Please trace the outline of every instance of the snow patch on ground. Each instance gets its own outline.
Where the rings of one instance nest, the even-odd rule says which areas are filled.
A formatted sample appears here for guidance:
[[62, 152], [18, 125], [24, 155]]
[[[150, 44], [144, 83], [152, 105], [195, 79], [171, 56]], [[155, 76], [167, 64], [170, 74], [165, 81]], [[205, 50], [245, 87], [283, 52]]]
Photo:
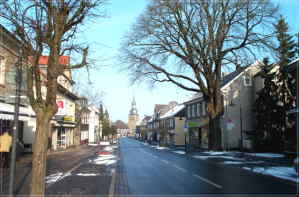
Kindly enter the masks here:
[[81, 173], [75, 174], [78, 176], [100, 176], [100, 174], [92, 173], [83, 173], [85, 174]]
[[281, 154], [267, 153], [246, 153], [246, 155], [254, 156], [258, 157], [271, 158], [283, 158], [284, 156], [285, 155]]
[[48, 176], [47, 175], [45, 179], [47, 185], [48, 184], [52, 184], [61, 180], [66, 177], [71, 175], [71, 173], [69, 173], [63, 174], [62, 172], [58, 172], [53, 174], [52, 174]]
[[105, 146], [103, 150], [106, 151], [113, 151], [113, 147], [109, 146], [106, 146], [106, 148]]
[[280, 178], [296, 182], [297, 183], [299, 183], [299, 179], [297, 174], [296, 173], [295, 169], [291, 167], [255, 167], [251, 168], [247, 167], [243, 167], [243, 169], [249, 170], [254, 172], [263, 174], [268, 175], [274, 176]]
[[117, 162], [116, 156], [110, 155], [102, 155], [94, 159], [90, 160], [89, 159], [89, 163], [90, 163], [98, 165], [104, 165], [108, 166], [113, 164]]
[[243, 164], [243, 162], [237, 161], [224, 161], [223, 164]]
[[186, 154], [186, 152], [184, 151], [171, 151], [178, 154]]
[[92, 143], [87, 144], [90, 146], [98, 146], [98, 144]]
[[207, 151], [203, 152], [203, 153], [211, 155], [222, 155], [228, 152], [220, 152], [210, 151]]
[[171, 148], [165, 147], [156, 147], [156, 149], [161, 150], [169, 150]]
[[222, 158], [230, 160], [243, 161], [245, 160], [243, 159], [230, 156], [226, 156], [218, 155], [220, 156], [215, 155], [211, 156], [203, 156], [195, 155], [191, 157], [194, 157], [192, 158], [200, 159], [204, 160], [212, 158]]
[[237, 164], [235, 165], [242, 164], [260, 164], [265, 162], [262, 161], [253, 161], [249, 162], [251, 161], [246, 162], [236, 161], [224, 161], [223, 164]]

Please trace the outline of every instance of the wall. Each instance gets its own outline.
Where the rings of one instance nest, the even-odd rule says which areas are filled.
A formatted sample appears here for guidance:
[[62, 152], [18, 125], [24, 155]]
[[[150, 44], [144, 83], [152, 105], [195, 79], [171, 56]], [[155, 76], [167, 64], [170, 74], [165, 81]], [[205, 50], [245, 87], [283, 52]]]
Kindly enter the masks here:
[[185, 123], [185, 118], [181, 118], [181, 121], [179, 117], [175, 117], [175, 145], [179, 146], [181, 145], [185, 145], [185, 133], [184, 129]]
[[[258, 68], [254, 66], [243, 72], [241, 76], [235, 80], [227, 87], [222, 91], [227, 93], [226, 94], [224, 102], [224, 109], [225, 111], [222, 122], [222, 132], [223, 136], [222, 140], [223, 146], [226, 149], [239, 148], [239, 144], [241, 139], [241, 118], [242, 120], [243, 144], [245, 147], [250, 148], [250, 141], [245, 140], [246, 136], [245, 131], [253, 130], [255, 127], [255, 121], [253, 109], [254, 109], [254, 104], [256, 91], [255, 87], [260, 87], [258, 80], [254, 86], [253, 80], [253, 76], [259, 71]], [[251, 76], [252, 82], [252, 86], [244, 86], [244, 77], [245, 73]], [[227, 129], [227, 123], [231, 120], [234, 125], [232, 129]]]

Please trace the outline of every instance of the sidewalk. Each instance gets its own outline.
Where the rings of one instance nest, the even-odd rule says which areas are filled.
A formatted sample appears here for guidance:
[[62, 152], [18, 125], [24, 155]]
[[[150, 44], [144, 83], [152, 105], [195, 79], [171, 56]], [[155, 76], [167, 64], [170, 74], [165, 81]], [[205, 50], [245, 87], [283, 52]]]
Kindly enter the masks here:
[[[48, 153], [47, 168], [47, 175], [59, 169], [61, 171], [66, 171], [84, 159], [95, 153], [97, 147], [91, 147], [84, 145], [85, 146], [80, 146], [72, 148], [67, 149], [63, 151], [52, 152]], [[21, 195], [25, 195], [29, 194], [30, 187], [29, 186], [31, 176], [31, 172], [32, 164], [31, 165], [32, 158], [32, 154], [26, 154], [20, 158], [16, 163], [15, 191], [16, 194]], [[8, 190], [9, 176], [9, 170], [0, 171], [0, 195], [7, 194]]]

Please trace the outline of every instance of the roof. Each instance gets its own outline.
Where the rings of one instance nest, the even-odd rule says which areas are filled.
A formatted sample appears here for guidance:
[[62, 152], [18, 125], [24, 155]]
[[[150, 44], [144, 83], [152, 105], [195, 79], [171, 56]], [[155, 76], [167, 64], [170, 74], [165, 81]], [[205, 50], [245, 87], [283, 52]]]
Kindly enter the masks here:
[[161, 116], [165, 114], [168, 110], [169, 109], [169, 105], [165, 104], [156, 104], [155, 107], [154, 111], [155, 113], [159, 113], [160, 115]]
[[115, 125], [117, 129], [128, 129], [128, 127], [123, 121], [119, 120], [118, 120], [113, 124]]
[[298, 58], [294, 60], [287, 65], [285, 69], [287, 69], [285, 70], [289, 72], [295, 70], [298, 66], [299, 68], [299, 58]]
[[177, 114], [184, 109], [185, 105], [181, 104], [183, 105], [178, 105], [172, 108], [168, 111], [162, 116], [159, 118], [163, 119], [175, 116]]
[[228, 84], [228, 83], [234, 79], [246, 69], [248, 67], [241, 67], [241, 69], [239, 70], [234, 71], [226, 75], [222, 78], [220, 86], [221, 86], [221, 88]]
[[[220, 85], [221, 89], [227, 86], [233, 81], [239, 77], [244, 71], [251, 67], [256, 66], [261, 63], [258, 61], [256, 61], [256, 62], [246, 67], [241, 67], [241, 69], [234, 71], [226, 75], [222, 78], [221, 83]], [[183, 103], [187, 103], [198, 99], [203, 97], [202, 93], [195, 93], [191, 98], [191, 99]]]
[[93, 105], [91, 105], [87, 108], [91, 111], [95, 111], [93, 112], [99, 113], [99, 109], [95, 106]]
[[67, 89], [60, 84], [58, 84], [57, 89], [59, 91], [62, 93], [63, 93], [69, 97], [70, 98], [74, 100], [78, 100], [80, 98], [78, 96]]
[[[59, 61], [60, 64], [65, 65], [69, 65], [70, 63], [70, 57], [68, 56], [60, 56], [58, 61]], [[40, 56], [39, 60], [38, 64], [39, 62], [39, 65], [47, 65], [48, 63], [49, 56]]]

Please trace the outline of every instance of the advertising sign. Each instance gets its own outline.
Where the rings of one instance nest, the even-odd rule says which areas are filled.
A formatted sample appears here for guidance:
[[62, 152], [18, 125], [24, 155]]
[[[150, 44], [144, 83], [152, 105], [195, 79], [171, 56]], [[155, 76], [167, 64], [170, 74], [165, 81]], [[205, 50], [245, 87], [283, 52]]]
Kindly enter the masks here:
[[58, 100], [56, 103], [58, 107], [58, 113], [57, 111], [56, 115], [66, 115], [66, 106], [65, 101], [61, 100]]
[[192, 121], [188, 122], [188, 126], [189, 128], [198, 127], [200, 126], [200, 123], [198, 122], [190, 122]]

